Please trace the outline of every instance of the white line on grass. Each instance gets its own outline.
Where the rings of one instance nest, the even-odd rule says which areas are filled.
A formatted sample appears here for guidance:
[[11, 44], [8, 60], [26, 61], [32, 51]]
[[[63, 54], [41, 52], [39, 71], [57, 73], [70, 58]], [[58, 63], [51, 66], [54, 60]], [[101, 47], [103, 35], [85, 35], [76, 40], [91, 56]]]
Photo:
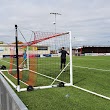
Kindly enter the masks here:
[[[15, 79], [17, 80], [17, 78], [13, 76], [13, 75], [9, 73], [9, 72], [8, 70], [8, 75], [9, 75]], [[28, 86], [29, 85], [21, 80], [19, 80], [19, 81]]]
[[[55, 78], [45, 75], [41, 73], [36, 72], [32, 70], [28, 70], [34, 73], [38, 74], [42, 76], [50, 79], [55, 80]], [[64, 82], [64, 83], [66, 82], [56, 79], [56, 81], [60, 82]]]
[[[97, 93], [95, 92], [93, 92], [89, 90], [83, 88], [73, 85], [71, 85], [71, 86], [81, 90], [89, 93], [97, 96], [105, 99], [110, 100], [110, 97], [105, 96]], [[42, 76], [47, 77], [51, 79], [56, 79], [54, 78], [50, 77], [42, 74], [41, 73], [34, 72], [36, 73]], [[57, 79], [55, 80], [60, 81], [62, 81]], [[32, 72], [33, 72], [35, 71], [29, 70]], [[66, 83], [65, 81], [64, 83]]]
[[81, 90], [89, 93], [97, 96], [105, 99], [110, 100], [110, 97], [105, 96], [97, 93], [95, 92], [93, 92], [89, 90], [83, 88], [73, 85], [71, 86]]
[[15, 66], [17, 65], [13, 63], [11, 63], [9, 62], [1, 59], [0, 60], [9, 64], [11, 64]]
[[[83, 88], [73, 85], [71, 86], [81, 90], [89, 93], [97, 96], [105, 99], [110, 100], [110, 97], [105, 96], [101, 94], [99, 94], [95, 92], [93, 92], [89, 90]], [[82, 68], [90, 69], [94, 70], [103, 71], [110, 71], [110, 70], [107, 70], [94, 68], [85, 67], [81, 66], [77, 66], [73, 65], [73, 67]]]
[[73, 65], [73, 67], [82, 68], [86, 69], [84, 68], [88, 69], [101, 71], [110, 71], [110, 70], [100, 69], [96, 68], [92, 68], [80, 66], [77, 66]]
[[[15, 86], [13, 86], [14, 84], [13, 82], [13, 85], [11, 80], [11, 84], [10, 81], [10, 79], [3, 73], [2, 69], [0, 72], [1, 74], [2, 72], [2, 74], [6, 79], [9, 79], [8, 82], [9, 80], [9, 82], [15, 89]], [[15, 79], [17, 80], [16, 76], [15, 78], [12, 74], [11, 75], [7, 69], [8, 75], [9, 75]], [[29, 85], [21, 80], [20, 81], [20, 82], [28, 86]]]
[[16, 89], [17, 86], [8, 78], [7, 77], [5, 74], [4, 75], [2, 71], [0, 71], [0, 74], [10, 83], [13, 87], [14, 88]]
[[[96, 59], [88, 58], [90, 59], [86, 58], [88, 59], [84, 58], [74, 58], [78, 60], [80, 59], [85, 60], [101, 60], [104, 61], [102, 60], [106, 61], [104, 60], [106, 59]], [[107, 61], [108, 61], [110, 60], [106, 60]]]

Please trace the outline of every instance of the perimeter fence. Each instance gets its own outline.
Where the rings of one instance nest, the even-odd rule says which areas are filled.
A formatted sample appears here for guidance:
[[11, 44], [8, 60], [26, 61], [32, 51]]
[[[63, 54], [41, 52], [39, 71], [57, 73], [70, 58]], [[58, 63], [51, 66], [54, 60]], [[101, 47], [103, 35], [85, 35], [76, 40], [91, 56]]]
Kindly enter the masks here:
[[0, 110], [28, 110], [28, 109], [24, 104], [19, 98], [10, 86], [1, 74], [0, 75]]

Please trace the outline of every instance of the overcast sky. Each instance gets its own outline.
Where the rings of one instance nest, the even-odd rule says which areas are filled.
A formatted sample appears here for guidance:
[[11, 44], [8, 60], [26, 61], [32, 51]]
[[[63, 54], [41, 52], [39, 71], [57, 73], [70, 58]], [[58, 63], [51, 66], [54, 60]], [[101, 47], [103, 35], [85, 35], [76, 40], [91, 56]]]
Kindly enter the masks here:
[[56, 31], [59, 32], [71, 31], [72, 33], [72, 37], [74, 41], [74, 45], [110, 45], [110, 0], [0, 0], [0, 41], [1, 41], [3, 37], [8, 39], [12, 39], [11, 35], [12, 36], [16, 36], [13, 34], [15, 33], [14, 26], [16, 23], [21, 31], [24, 28], [35, 31], [55, 31], [55, 27], [53, 23], [55, 20], [55, 16], [49, 13], [53, 12], [62, 14], [61, 15], [57, 15], [56, 18]]

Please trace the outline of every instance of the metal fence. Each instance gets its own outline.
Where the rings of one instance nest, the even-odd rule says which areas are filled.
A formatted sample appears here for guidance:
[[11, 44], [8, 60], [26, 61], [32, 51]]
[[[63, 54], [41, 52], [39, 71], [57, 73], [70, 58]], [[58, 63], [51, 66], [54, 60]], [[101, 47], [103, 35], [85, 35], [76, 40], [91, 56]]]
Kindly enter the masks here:
[[6, 81], [0, 73], [0, 110], [29, 110], [27, 108], [23, 103], [12, 89], [8, 83]]

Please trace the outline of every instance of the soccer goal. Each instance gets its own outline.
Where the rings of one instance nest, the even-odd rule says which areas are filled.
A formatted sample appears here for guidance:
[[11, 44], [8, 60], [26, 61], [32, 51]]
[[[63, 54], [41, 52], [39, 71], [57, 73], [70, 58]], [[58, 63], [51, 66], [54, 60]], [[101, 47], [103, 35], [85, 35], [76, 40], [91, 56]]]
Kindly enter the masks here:
[[[58, 87], [70, 86], [73, 85], [73, 80], [72, 59], [72, 55], [71, 36], [71, 32], [56, 33], [50, 32], [32, 31], [32, 35], [31, 38], [27, 42], [26, 37], [22, 31], [18, 34], [18, 31], [16, 27], [16, 35], [19, 40], [19, 36], [22, 35], [25, 40], [25, 42], [17, 42], [17, 47], [15, 44], [8, 46], [9, 51], [10, 55], [9, 60], [9, 64], [7, 68], [7, 70], [3, 70], [0, 72], [6, 71], [11, 75], [15, 77], [17, 81], [16, 85], [13, 84], [15, 89], [16, 88], [18, 92], [19, 91], [33, 90], [49, 88]], [[62, 70], [61, 67], [61, 54], [60, 52], [62, 47], [64, 47], [65, 51], [70, 54], [68, 55], [67, 53], [66, 58], [66, 63], [64, 64], [62, 64]], [[24, 85], [26, 86], [22, 86], [22, 82]], [[18, 51], [18, 54], [15, 53]]]
[[[71, 38], [71, 34], [70, 32], [60, 33], [41, 32], [34, 32], [35, 37], [34, 35], [35, 40], [31, 42], [29, 42], [29, 45], [36, 45], [35, 52], [36, 52], [35, 55], [36, 56], [35, 59], [37, 59], [37, 62], [31, 63], [32, 64], [36, 66], [36, 71], [33, 71], [30, 67], [29, 71], [33, 72], [31, 73], [36, 73], [37, 75], [36, 87], [33, 88], [36, 89], [40, 89], [56, 87], [61, 86], [69, 86], [73, 84], [72, 69], [72, 55]], [[69, 54], [66, 59], [66, 65], [63, 65], [62, 71], [60, 67], [61, 65], [61, 54], [58, 52], [60, 52], [62, 47], [66, 48], [65, 49]], [[36, 61], [34, 59], [32, 60]], [[30, 49], [29, 51], [31, 52]]]

